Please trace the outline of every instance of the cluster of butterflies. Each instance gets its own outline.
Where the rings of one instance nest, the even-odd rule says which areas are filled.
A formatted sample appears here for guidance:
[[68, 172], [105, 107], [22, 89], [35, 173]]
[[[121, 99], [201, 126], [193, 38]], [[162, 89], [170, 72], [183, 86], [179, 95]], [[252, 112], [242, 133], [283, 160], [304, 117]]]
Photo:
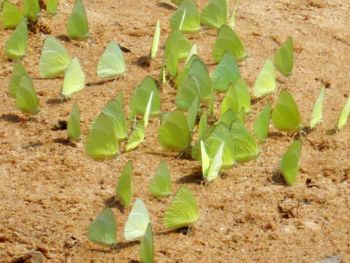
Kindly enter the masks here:
[[[39, 101], [30, 77], [28, 73], [21, 62], [21, 60], [26, 54], [28, 43], [28, 24], [38, 21], [41, 9], [38, 0], [23, 0], [23, 12], [14, 4], [6, 0], [1, 7], [1, 20], [5, 28], [15, 28], [5, 44], [5, 54], [9, 60], [15, 61], [13, 71], [13, 75], [10, 81], [10, 93], [16, 100], [16, 104], [17, 108], [24, 112], [34, 114], [39, 112]], [[64, 46], [54, 36], [48, 36], [45, 40], [39, 64], [39, 69], [40, 75], [44, 78], [53, 78], [58, 77], [64, 74], [64, 78], [62, 92], [62, 96], [69, 97], [74, 93], [79, 91], [85, 86], [85, 75], [77, 58], [71, 59]], [[80, 40], [87, 40], [89, 35], [88, 22], [84, 6], [81, 0], [77, 0], [67, 23], [67, 34], [71, 39]], [[46, 9], [49, 14], [54, 14], [57, 12], [58, 0], [46, 0]]]
[[[235, 23], [234, 14], [228, 19], [228, 0], [210, 0], [207, 6], [200, 12], [193, 0], [171, 1], [179, 6], [170, 19], [171, 32], [166, 41], [160, 78], [162, 85], [170, 80], [176, 87], [175, 110], [169, 113], [160, 113], [160, 93], [156, 81], [148, 75], [135, 89], [131, 99], [129, 116], [125, 116], [123, 95], [119, 94], [107, 103], [98, 116], [93, 120], [85, 144], [85, 152], [96, 161], [112, 158], [122, 151], [130, 151], [138, 147], [145, 139], [145, 131], [151, 117], [161, 116], [161, 123], [158, 133], [158, 141], [163, 149], [190, 155], [195, 160], [200, 161], [204, 181], [209, 183], [218, 177], [222, 169], [227, 169], [238, 163], [242, 163], [257, 158], [260, 152], [259, 143], [264, 143], [268, 135], [271, 120], [276, 129], [283, 132], [298, 133], [303, 129], [300, 112], [291, 94], [282, 88], [274, 105], [268, 102], [254, 120], [252, 133], [245, 125], [246, 116], [251, 110], [251, 97], [248, 85], [241, 76], [237, 63], [245, 58], [247, 54], [243, 43], [232, 28]], [[17, 107], [22, 111], [34, 114], [39, 111], [39, 103], [29, 75], [19, 60], [25, 55], [28, 35], [27, 22], [23, 17], [28, 11], [22, 12], [14, 5], [5, 0], [2, 11], [3, 24], [16, 27], [6, 44], [6, 53], [9, 59], [16, 60], [9, 87], [11, 96], [15, 97]], [[47, 36], [44, 42], [39, 63], [39, 73], [44, 78], [52, 78], [64, 75], [61, 96], [68, 98], [85, 87], [85, 75], [77, 57], [72, 59], [59, 40], [52, 36]], [[293, 68], [293, 41], [290, 36], [276, 52], [272, 59], [267, 59], [254, 84], [253, 91], [253, 98], [261, 98], [276, 92], [276, 69], [285, 77], [291, 76]], [[164, 218], [165, 227], [176, 228], [192, 224], [198, 217], [198, 209], [192, 193], [185, 188], [181, 188], [177, 193]], [[141, 200], [136, 200], [126, 225], [125, 236], [128, 240], [142, 238], [141, 253], [148, 253], [151, 246], [152, 234], [146, 207]], [[121, 47], [112, 40], [106, 47], [97, 65], [97, 75], [102, 78], [113, 79], [127, 71]], [[185, 34], [200, 31], [201, 25], [218, 31], [212, 51], [213, 60], [218, 64], [213, 73], [209, 73], [205, 64], [197, 54], [197, 47], [188, 40]], [[115, 224], [112, 211], [107, 208], [89, 227], [89, 239], [102, 244], [115, 244]], [[279, 169], [287, 184], [291, 185], [296, 182], [302, 145], [301, 140], [294, 140], [282, 157]], [[70, 38], [78, 40], [86, 40], [90, 34], [85, 9], [81, 0], [77, 0], [67, 24], [67, 31]], [[118, 198], [124, 206], [128, 206], [131, 200], [130, 163], [122, 174], [116, 191]], [[152, 182], [151, 193], [157, 197], [170, 195], [170, 179], [163, 167]], [[80, 113], [78, 105], [74, 104], [68, 120], [68, 136], [75, 141], [80, 140]], [[310, 125], [311, 130], [321, 121], [325, 91], [323, 87], [313, 109]], [[350, 98], [349, 96], [336, 124], [336, 129], [340, 130], [347, 122], [350, 111]], [[159, 20], [156, 25], [152, 46], [149, 56], [153, 60], [157, 55], [160, 36], [160, 25]], [[220, 116], [215, 117], [215, 93], [224, 93], [224, 98], [219, 106]], [[18, 14], [12, 19], [12, 13]]]
[[[143, 201], [137, 198], [134, 203], [124, 227], [124, 236], [125, 240], [130, 241], [141, 240], [139, 257], [141, 262], [153, 262], [154, 253], [153, 240], [153, 235], [150, 217]], [[196, 200], [192, 193], [186, 187], [182, 187], [177, 192], [170, 205], [165, 212], [163, 219], [164, 226], [168, 229], [176, 229], [191, 225], [198, 220], [198, 208]], [[117, 247], [117, 240], [115, 216], [110, 208], [105, 208], [90, 225], [88, 229], [88, 237], [90, 241], [104, 246]], [[149, 189], [152, 196], [158, 198], [168, 197], [171, 193], [171, 181], [169, 169], [165, 162], [161, 162], [158, 167], [153, 177], [150, 182]], [[118, 201], [126, 208], [130, 205], [132, 196], [132, 183], [133, 165], [130, 160], [124, 167], [116, 187], [116, 196]]]
[[[36, 22], [38, 19], [40, 14], [41, 8], [40, 4], [38, 0], [23, 0], [23, 11], [18, 6], [7, 0], [1, 0], [0, 3], [1, 16], [0, 18], [3, 25], [6, 28], [12, 29], [19, 25], [23, 19], [27, 19], [32, 22]], [[57, 13], [58, 4], [58, 0], [46, 0], [45, 2], [46, 8], [46, 12], [52, 15]]]

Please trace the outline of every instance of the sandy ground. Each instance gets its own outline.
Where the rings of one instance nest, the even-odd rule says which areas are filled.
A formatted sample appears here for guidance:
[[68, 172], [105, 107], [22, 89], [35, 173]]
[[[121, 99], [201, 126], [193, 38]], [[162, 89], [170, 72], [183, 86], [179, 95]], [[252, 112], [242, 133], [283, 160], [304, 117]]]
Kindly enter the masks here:
[[[163, 45], [169, 33], [168, 19], [174, 10], [154, 0], [146, 1], [95, 0], [85, 1], [91, 29], [91, 38], [87, 43], [71, 42], [64, 43], [71, 55], [79, 58], [86, 73], [89, 86], [69, 101], [63, 103], [58, 99], [63, 79], [33, 81], [40, 98], [41, 110], [37, 116], [28, 117], [16, 110], [14, 100], [8, 95], [8, 84], [13, 65], [0, 54], [0, 199], [0, 262], [24, 262], [23, 255], [39, 250], [46, 262], [138, 262], [138, 243], [127, 243], [123, 238], [123, 229], [129, 210], [122, 213], [113, 207], [117, 219], [119, 249], [109, 250], [87, 241], [87, 228], [92, 219], [103, 209], [105, 201], [114, 195], [114, 187], [123, 166], [129, 160], [134, 160], [134, 197], [143, 198], [149, 210], [155, 234], [155, 262], [316, 262], [328, 256], [336, 255], [344, 262], [350, 262], [350, 132], [350, 124], [338, 133], [330, 135], [327, 131], [333, 128], [341, 108], [350, 92], [349, 63], [350, 44], [349, 1], [331, 0], [260, 1], [244, 0], [239, 4], [236, 30], [245, 44], [249, 55], [240, 65], [242, 76], [252, 86], [264, 62], [289, 35], [295, 40], [295, 66], [293, 76], [288, 79], [278, 76], [279, 88], [285, 87], [292, 93], [302, 114], [304, 125], [308, 124], [313, 105], [322, 84], [326, 86], [324, 122], [304, 140], [298, 182], [292, 188], [276, 183], [274, 177], [281, 156], [293, 138], [274, 131], [262, 147], [262, 153], [258, 159], [225, 171], [222, 177], [208, 186], [201, 185], [197, 176], [201, 166], [195, 161], [179, 159], [173, 154], [163, 151], [157, 143], [157, 130], [160, 121], [154, 120], [147, 130], [145, 143], [135, 151], [123, 154], [111, 161], [95, 162], [85, 155], [83, 145], [90, 123], [109, 99], [123, 91], [127, 103], [135, 87], [148, 75], [158, 78], [163, 50], [151, 67], [141, 67], [138, 63], [139, 58], [148, 54], [156, 21], [161, 20]], [[157, 200], [148, 194], [148, 183], [161, 159], [169, 163], [173, 184], [173, 193], [184, 184], [194, 192], [200, 207], [200, 218], [188, 235], [176, 232], [166, 232], [160, 220], [171, 199]], [[125, 54], [128, 69], [125, 78], [99, 85], [96, 70], [97, 62], [106, 44], [113, 39], [132, 51]], [[66, 120], [74, 102], [78, 103], [81, 110], [83, 141], [73, 145], [66, 142], [66, 131], [52, 129], [59, 120]], [[55, 36], [65, 34], [65, 23], [74, 2], [61, 0], [59, 13], [54, 17], [43, 16], [40, 20]], [[44, 33], [30, 34], [30, 48], [23, 62], [33, 78], [39, 78], [38, 64]], [[211, 48], [215, 39], [213, 32], [206, 30], [189, 38], [198, 45], [199, 54], [208, 65], [212, 65]], [[174, 90], [167, 86], [162, 92], [162, 110], [167, 111], [174, 109]], [[266, 101], [275, 99], [271, 96], [253, 105], [249, 126]], [[0, 29], [0, 50], [11, 32]], [[199, 1], [201, 7], [206, 1]]]

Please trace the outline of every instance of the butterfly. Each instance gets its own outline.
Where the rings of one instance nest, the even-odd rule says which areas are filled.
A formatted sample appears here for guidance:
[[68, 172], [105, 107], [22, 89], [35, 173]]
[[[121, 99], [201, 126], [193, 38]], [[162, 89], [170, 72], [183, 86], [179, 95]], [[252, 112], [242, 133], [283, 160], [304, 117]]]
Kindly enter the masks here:
[[163, 218], [163, 222], [165, 227], [171, 229], [175, 229], [184, 227], [189, 226], [196, 222], [198, 219], [198, 212], [199, 214], [197, 203], [195, 198], [190, 190], [185, 187], [181, 187], [177, 192], [169, 207], [166, 210]]
[[129, 241], [141, 239], [145, 234], [148, 226], [150, 222], [150, 220], [147, 209], [143, 201], [142, 200], [137, 198], [128, 217], [127, 221], [124, 228], [124, 233], [125, 239]]
[[126, 69], [124, 57], [122, 52], [119, 46], [115, 41], [111, 41], [107, 46], [104, 52], [98, 62], [97, 71], [97, 75], [102, 78], [113, 78], [120, 74], [121, 74], [125, 73]]
[[213, 159], [211, 160], [207, 153], [205, 145], [202, 140], [200, 143], [201, 147], [201, 155], [202, 171], [203, 177], [206, 182], [210, 182], [218, 177], [222, 166], [222, 161], [224, 146], [224, 142], [221, 143], [216, 153], [215, 154]]
[[70, 97], [73, 94], [83, 89], [85, 85], [85, 74], [82, 69], [78, 59], [77, 58], [73, 58], [68, 66], [67, 70], [66, 68], [61, 94], [66, 97]]
[[292, 185], [296, 182], [298, 171], [298, 165], [300, 158], [302, 145], [300, 140], [296, 140], [289, 146], [287, 150], [284, 154], [280, 163], [279, 169], [288, 185]]
[[87, 40], [89, 36], [89, 29], [87, 17], [84, 5], [82, 1], [80, 0], [76, 0], [76, 1], [71, 14], [68, 19], [67, 28], [68, 35], [71, 39], [80, 40]]
[[62, 75], [69, 65], [71, 61], [71, 59], [67, 51], [63, 45], [58, 41], [58, 39], [52, 36], [47, 36], [44, 42], [44, 45], [41, 52], [41, 56], [39, 62], [39, 69], [40, 75], [44, 78], [54, 78]]
[[154, 175], [150, 182], [149, 189], [152, 196], [157, 197], [157, 198], [169, 196], [171, 193], [171, 179], [169, 170], [168, 166], [166, 162], [161, 162], [156, 170]]
[[133, 184], [132, 183], [133, 165], [132, 161], [129, 161], [123, 168], [118, 183], [117, 182], [115, 193], [116, 191], [116, 196], [121, 203], [124, 207], [128, 207], [129, 206], [131, 201]]
[[116, 230], [116, 224], [113, 212], [110, 208], [106, 208], [101, 212], [100, 216], [99, 214], [96, 219], [90, 223], [88, 230], [88, 239], [93, 242], [101, 245], [108, 246], [112, 246], [116, 244], [116, 239], [117, 235]]

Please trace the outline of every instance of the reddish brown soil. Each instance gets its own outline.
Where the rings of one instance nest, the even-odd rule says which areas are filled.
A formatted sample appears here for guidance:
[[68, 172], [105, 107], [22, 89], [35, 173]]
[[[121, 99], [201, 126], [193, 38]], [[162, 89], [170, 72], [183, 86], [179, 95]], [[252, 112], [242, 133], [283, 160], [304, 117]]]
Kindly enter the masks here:
[[[262, 153], [258, 159], [225, 171], [222, 177], [207, 186], [199, 184], [196, 176], [200, 168], [198, 162], [179, 159], [161, 149], [157, 142], [158, 120], [147, 129], [147, 140], [140, 148], [110, 161], [96, 162], [86, 156], [83, 145], [90, 123], [109, 99], [123, 91], [127, 104], [134, 89], [147, 74], [158, 78], [163, 50], [150, 68], [140, 67], [137, 62], [139, 58], [148, 54], [156, 21], [161, 19], [163, 44], [169, 33], [168, 21], [173, 10], [157, 1], [121, 0], [85, 1], [90, 22], [91, 38], [87, 43], [70, 42], [65, 44], [71, 55], [80, 58], [89, 83], [97, 82], [96, 69], [97, 61], [108, 41], [113, 39], [132, 51], [125, 54], [128, 70], [126, 75], [115, 82], [89, 86], [68, 102], [60, 102], [59, 95], [63, 79], [34, 81], [40, 99], [41, 111], [37, 116], [28, 117], [16, 110], [14, 101], [8, 94], [8, 84], [13, 64], [0, 55], [0, 146], [0, 263], [15, 260], [31, 251], [40, 251], [47, 262], [135, 262], [138, 258], [138, 244], [124, 242], [123, 229], [129, 209], [123, 213], [113, 208], [117, 220], [119, 249], [106, 249], [87, 241], [87, 228], [92, 219], [103, 209], [105, 200], [111, 198], [122, 167], [129, 160], [135, 161], [134, 197], [143, 198], [149, 210], [155, 234], [155, 262], [316, 262], [328, 256], [337, 255], [345, 262], [350, 262], [350, 132], [350, 125], [332, 136], [326, 132], [334, 126], [340, 110], [350, 92], [349, 57], [350, 52], [349, 1], [333, 0], [258, 1], [246, 0], [239, 4], [236, 30], [246, 45], [249, 56], [240, 66], [243, 76], [251, 86], [264, 62], [288, 36], [293, 36], [295, 43], [295, 66], [293, 76], [288, 79], [279, 76], [279, 88], [286, 87], [293, 95], [302, 113], [304, 124], [308, 124], [313, 104], [322, 84], [326, 85], [324, 120], [304, 141], [298, 182], [292, 187], [274, 183], [273, 177], [281, 157], [292, 138], [274, 131], [262, 147]], [[173, 193], [184, 184], [194, 192], [200, 207], [200, 218], [188, 235], [165, 231], [161, 219], [170, 199], [158, 201], [148, 194], [148, 182], [161, 159], [167, 161], [172, 169]], [[59, 120], [66, 120], [74, 102], [78, 102], [81, 109], [83, 140], [75, 145], [65, 143], [66, 131], [51, 130]], [[65, 34], [65, 23], [74, 1], [61, 1], [60, 12], [54, 17], [44, 16], [39, 20], [51, 29], [53, 35]], [[44, 35], [37, 33], [30, 36], [30, 47], [24, 63], [32, 76], [38, 78], [38, 63]], [[189, 38], [198, 45], [199, 54], [208, 64], [212, 64], [211, 51], [216, 32], [206, 30]], [[168, 111], [174, 108], [174, 91], [169, 86], [162, 91], [162, 109]], [[249, 125], [267, 99], [254, 104]], [[0, 34], [0, 50], [11, 31], [1, 29]], [[206, 1], [199, 2], [202, 7]]]

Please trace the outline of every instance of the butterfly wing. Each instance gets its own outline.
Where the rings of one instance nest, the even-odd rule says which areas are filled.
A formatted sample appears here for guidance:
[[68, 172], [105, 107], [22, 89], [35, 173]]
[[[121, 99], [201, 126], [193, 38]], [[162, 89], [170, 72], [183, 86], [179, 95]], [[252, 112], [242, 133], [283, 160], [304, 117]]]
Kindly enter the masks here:
[[113, 212], [110, 208], [105, 208], [99, 216], [89, 225], [88, 232], [88, 239], [93, 242], [101, 245], [108, 246], [114, 245], [116, 242], [116, 224]]
[[145, 205], [141, 199], [136, 199], [136, 200], [130, 213], [126, 223], [125, 225], [124, 232], [125, 239], [129, 241], [136, 240], [141, 238], [144, 236], [148, 226], [150, 222], [150, 219]]
[[191, 191], [184, 187], [183, 187], [178, 190], [172, 202], [168, 208], [165, 212], [163, 220], [164, 225], [166, 228], [173, 229], [179, 228], [191, 225], [198, 220], [198, 209], [196, 200]]

